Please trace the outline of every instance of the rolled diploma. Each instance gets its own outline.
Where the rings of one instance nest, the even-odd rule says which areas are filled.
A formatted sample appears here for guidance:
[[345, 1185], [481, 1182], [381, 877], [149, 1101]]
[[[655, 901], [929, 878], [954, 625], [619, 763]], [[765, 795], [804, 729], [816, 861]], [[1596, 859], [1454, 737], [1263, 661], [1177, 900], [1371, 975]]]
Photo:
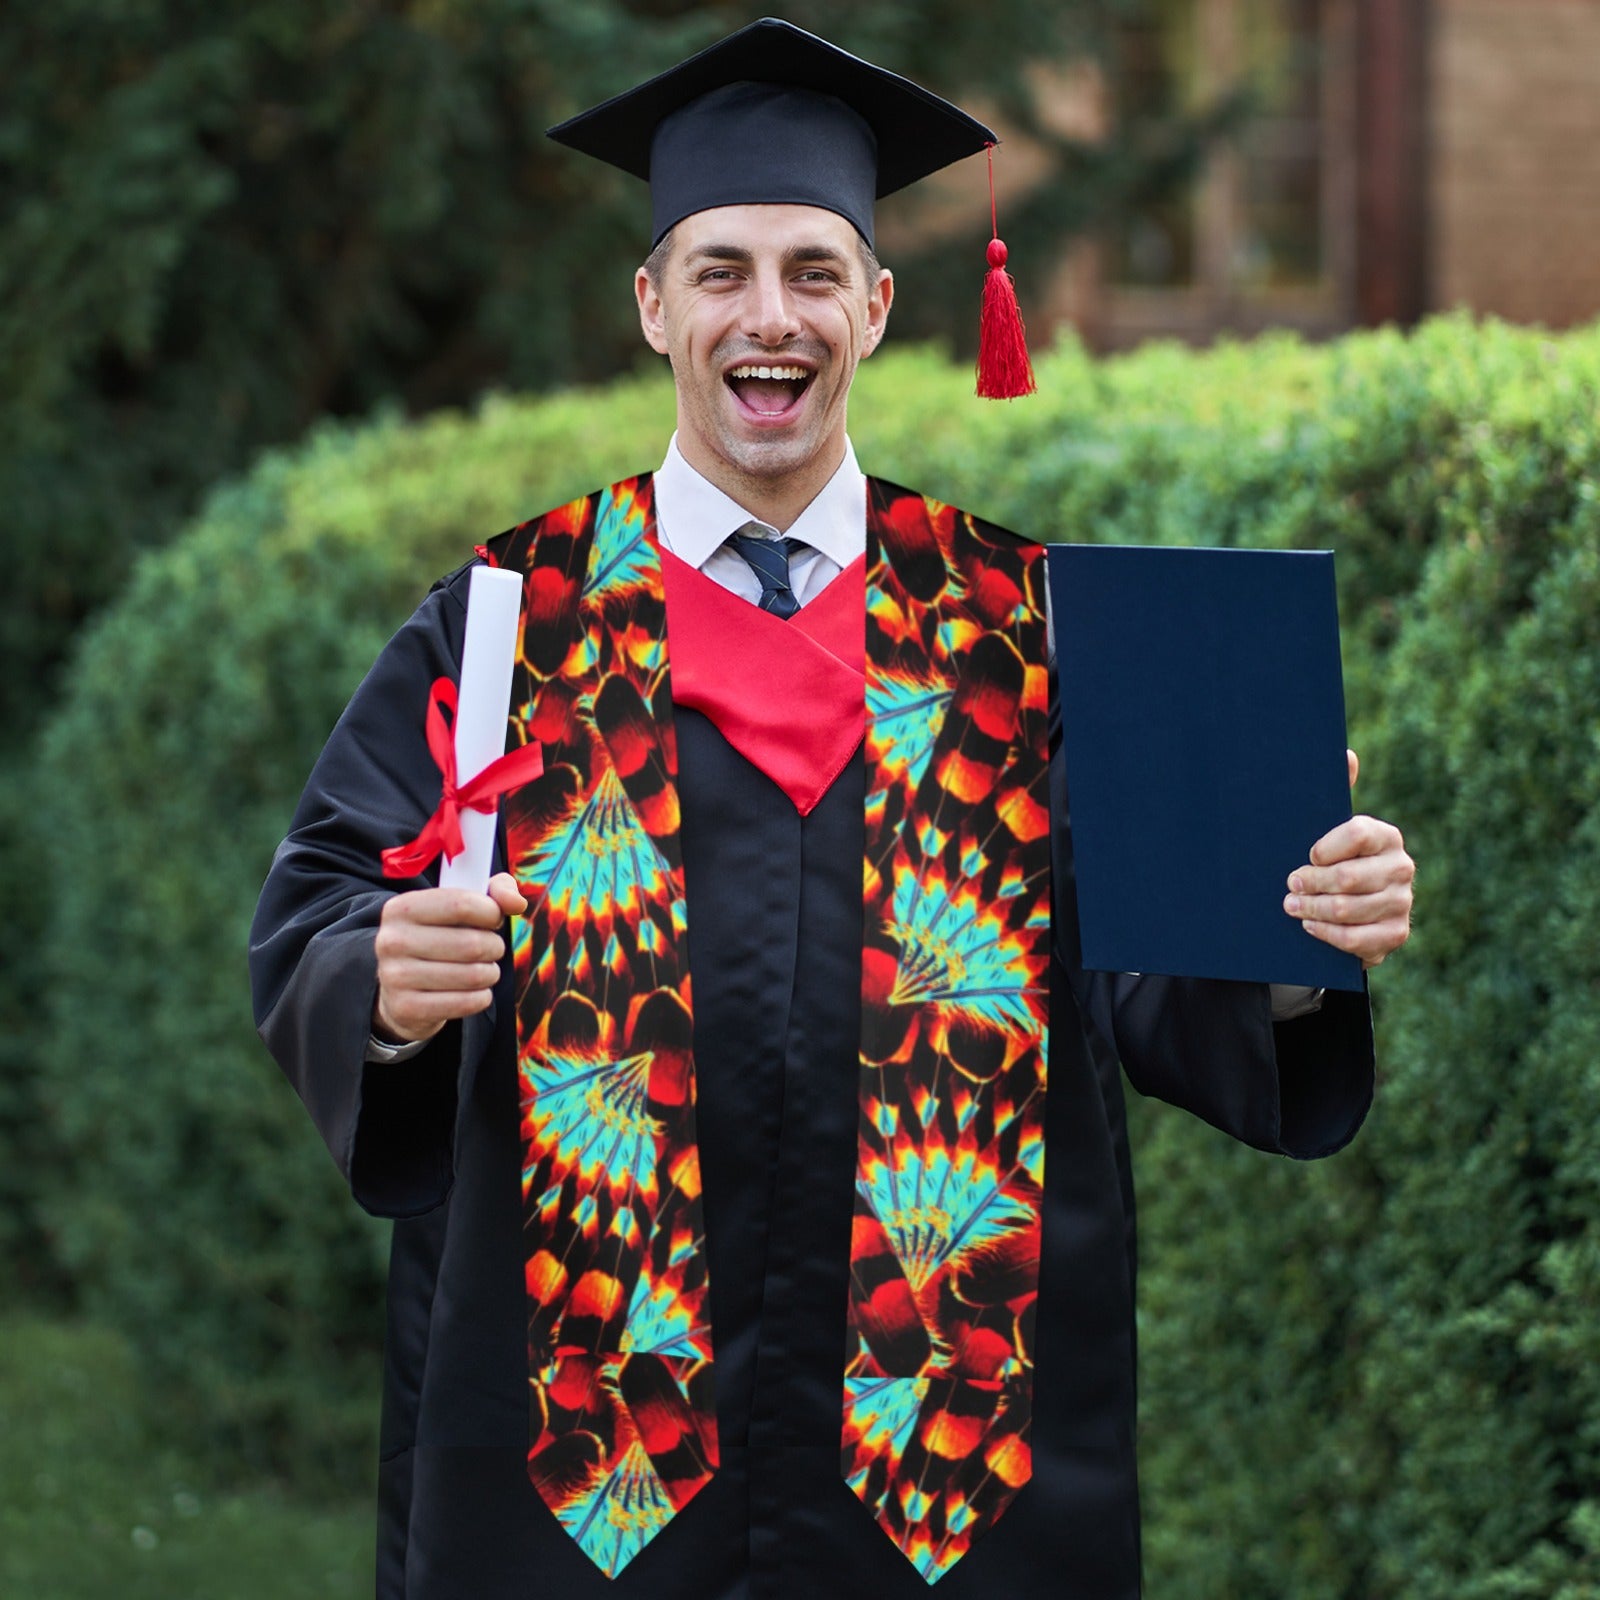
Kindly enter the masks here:
[[[522, 577], [514, 571], [481, 565], [471, 571], [454, 740], [458, 783], [463, 785], [505, 752], [508, 717], [522, 595]], [[452, 860], [441, 858], [439, 885], [486, 892], [491, 871], [497, 815], [466, 808], [459, 815], [465, 848]]]

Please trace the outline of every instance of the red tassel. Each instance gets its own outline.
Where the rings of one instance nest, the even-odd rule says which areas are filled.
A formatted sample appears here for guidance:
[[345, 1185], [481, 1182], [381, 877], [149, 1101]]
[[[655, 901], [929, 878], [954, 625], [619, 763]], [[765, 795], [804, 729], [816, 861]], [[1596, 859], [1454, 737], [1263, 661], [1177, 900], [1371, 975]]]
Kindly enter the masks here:
[[1025, 332], [1013, 281], [1005, 267], [1008, 251], [996, 232], [991, 144], [989, 148], [992, 236], [986, 253], [990, 268], [984, 282], [980, 323], [976, 392], [979, 397], [1007, 399], [1034, 393], [1037, 387], [1026, 344]]
[[1007, 249], [997, 237], [988, 246], [989, 269], [984, 284], [980, 325], [976, 392], [980, 397], [1007, 399], [1034, 393], [1037, 387], [1025, 341], [1025, 332], [1012, 280], [1005, 268]]

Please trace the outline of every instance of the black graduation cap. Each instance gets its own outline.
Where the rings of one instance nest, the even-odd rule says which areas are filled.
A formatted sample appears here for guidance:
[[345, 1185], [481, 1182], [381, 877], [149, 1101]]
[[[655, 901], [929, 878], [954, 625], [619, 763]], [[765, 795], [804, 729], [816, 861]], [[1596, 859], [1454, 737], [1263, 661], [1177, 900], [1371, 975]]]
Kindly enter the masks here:
[[872, 244], [873, 201], [998, 141], [994, 132], [944, 99], [778, 18], [757, 20], [664, 73], [548, 130], [550, 138], [650, 181], [655, 242], [687, 215], [727, 204], [780, 203], [815, 205], [842, 215]]

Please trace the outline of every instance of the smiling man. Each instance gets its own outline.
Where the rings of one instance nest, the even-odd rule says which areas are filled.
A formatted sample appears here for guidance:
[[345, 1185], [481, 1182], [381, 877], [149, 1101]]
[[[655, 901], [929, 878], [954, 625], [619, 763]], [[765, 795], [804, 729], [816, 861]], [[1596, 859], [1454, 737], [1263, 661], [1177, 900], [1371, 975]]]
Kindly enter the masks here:
[[[1140, 1586], [1134, 1414], [1132, 1195], [1118, 1058], [1135, 1083], [1267, 1151], [1317, 1157], [1352, 1137], [1373, 1092], [1366, 997], [1080, 969], [1069, 831], [1055, 740], [1042, 548], [922, 495], [862, 476], [845, 431], [852, 376], [882, 339], [894, 286], [872, 252], [872, 200], [993, 138], [952, 105], [793, 28], [769, 20], [553, 131], [561, 140], [650, 180], [654, 248], [634, 283], [644, 338], [673, 366], [679, 426], [661, 467], [535, 518], [490, 542], [487, 559], [523, 574], [524, 609], [508, 742], [541, 746], [544, 773], [503, 801], [503, 861], [485, 896], [384, 879], [380, 853], [418, 833], [441, 795], [422, 720], [433, 682], [459, 676], [467, 567], [440, 582], [384, 652], [329, 739], [264, 890], [251, 945], [259, 1023], [363, 1206], [394, 1221], [377, 1591], [418, 1600], [635, 1595], [653, 1600], [907, 1600], [937, 1580], [950, 1596], [1130, 1600]], [[1390, 825], [1358, 816], [1284, 864], [1291, 916], [1374, 965], [1407, 937], [1412, 866]]]

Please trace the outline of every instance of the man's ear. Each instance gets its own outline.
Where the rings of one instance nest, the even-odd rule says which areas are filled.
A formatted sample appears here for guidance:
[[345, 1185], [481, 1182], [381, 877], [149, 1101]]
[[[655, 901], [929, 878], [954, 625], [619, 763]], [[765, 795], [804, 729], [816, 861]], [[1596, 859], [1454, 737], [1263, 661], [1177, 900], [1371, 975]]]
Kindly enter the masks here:
[[657, 354], [668, 355], [663, 302], [645, 267], [641, 266], [635, 274], [635, 288], [642, 332], [646, 341]]
[[886, 269], [881, 269], [877, 282], [869, 294], [868, 317], [861, 350], [862, 359], [870, 355], [882, 340], [893, 298], [894, 284], [892, 273]]

